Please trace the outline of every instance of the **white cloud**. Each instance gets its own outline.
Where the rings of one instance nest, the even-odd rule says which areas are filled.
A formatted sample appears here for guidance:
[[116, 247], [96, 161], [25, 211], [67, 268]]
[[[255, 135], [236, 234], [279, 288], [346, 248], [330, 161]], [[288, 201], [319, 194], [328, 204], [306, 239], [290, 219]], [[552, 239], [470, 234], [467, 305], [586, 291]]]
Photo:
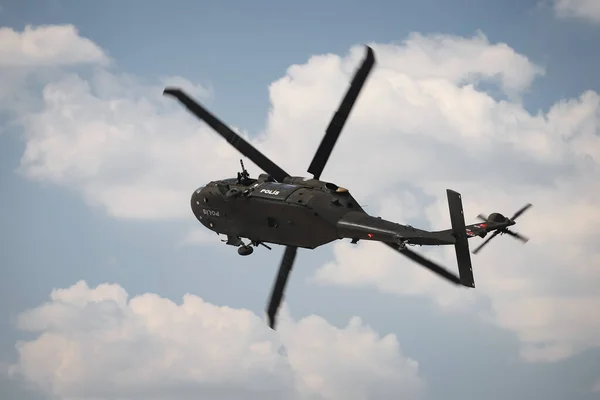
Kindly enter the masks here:
[[[475, 36], [469, 38], [450, 35], [424, 35], [416, 33], [411, 34], [407, 40], [403, 42], [403, 46], [391, 45], [380, 45], [378, 51], [389, 53], [384, 62], [378, 64], [380, 69], [389, 67], [396, 73], [400, 72], [417, 79], [424, 80], [429, 78], [438, 79], [444, 79], [458, 84], [463, 83], [476, 83], [481, 80], [497, 80], [506, 95], [518, 94], [528, 88], [535, 77], [544, 73], [544, 69], [532, 63], [524, 56], [517, 53], [507, 45], [502, 43], [492, 45], [484, 34], [480, 32]], [[409, 62], [401, 65], [400, 60]]]
[[556, 15], [563, 18], [570, 17], [574, 17], [584, 19], [593, 22], [600, 22], [600, 1], [596, 0], [554, 0], [554, 8]]
[[71, 25], [47, 25], [43, 26], [26, 26], [23, 31], [19, 32], [7, 27], [0, 27], [0, 111], [26, 112], [39, 102], [38, 96], [25, 89], [31, 86], [42, 85], [56, 76], [56, 68], [61, 67], [83, 65], [97, 65], [106, 66], [110, 65], [110, 59], [100, 47], [90, 40], [80, 36], [76, 28]]
[[87, 63], [108, 63], [109, 59], [103, 50], [89, 39], [79, 36], [77, 29], [72, 25], [53, 25], [49, 26], [26, 26], [21, 33], [7, 27], [0, 27], [0, 67], [13, 66], [19, 67], [49, 65], [63, 65]]
[[93, 289], [81, 281], [69, 288], [53, 291], [49, 302], [21, 314], [18, 321], [21, 329], [37, 333], [36, 338], [18, 343], [18, 362], [11, 366], [11, 375], [23, 378], [39, 389], [62, 399], [181, 399], [206, 397], [224, 399], [256, 397], [279, 399], [362, 399], [388, 397], [390, 393], [409, 399], [420, 399], [424, 385], [418, 374], [418, 364], [402, 354], [394, 335], [382, 337], [354, 317], [345, 328], [334, 327], [320, 317], [311, 316], [296, 322], [285, 312], [278, 332], [271, 331], [261, 319], [248, 310], [215, 306], [194, 295], [186, 295], [180, 305], [154, 294], [146, 294], [129, 298], [124, 289], [115, 284], [103, 284]]
[[[556, 360], [600, 345], [596, 334], [600, 327], [599, 307], [600, 255], [594, 240], [600, 217], [600, 137], [600, 95], [590, 90], [577, 98], [560, 100], [547, 111], [529, 113], [517, 100], [544, 70], [505, 44], [492, 44], [481, 33], [471, 38], [442, 35], [427, 36], [415, 34], [399, 45], [373, 45], [378, 61], [322, 177], [350, 188], [359, 201], [370, 205], [369, 210], [388, 219], [437, 228], [450, 226], [444, 188], [454, 188], [462, 193], [467, 219], [497, 210], [509, 215], [528, 201], [536, 206], [520, 219], [516, 229], [533, 238], [525, 247], [504, 235], [474, 259], [477, 290], [469, 292], [453, 287], [382, 246], [334, 244], [335, 259], [318, 271], [316, 278], [322, 283], [350, 286], [370, 285], [398, 295], [426, 295], [444, 307], [478, 306], [480, 296], [490, 297], [491, 310], [481, 316], [515, 332], [523, 343], [522, 356], [531, 361]], [[77, 190], [92, 204], [104, 207], [110, 215], [125, 218], [193, 218], [188, 206], [191, 191], [210, 180], [236, 174], [238, 153], [171, 99], [163, 99], [161, 89], [103, 71], [89, 81], [71, 74], [44, 87], [44, 110], [23, 117], [28, 138], [20, 169], [29, 177]], [[312, 57], [306, 64], [291, 66], [284, 77], [270, 84], [271, 107], [265, 133], [251, 141], [292, 174], [303, 174], [364, 50], [357, 46], [344, 58], [332, 54]], [[495, 84], [512, 100], [497, 100], [479, 87], [480, 82]], [[450, 266], [456, 265], [451, 250], [422, 249]], [[260, 172], [248, 162], [252, 175]]]
[[[181, 112], [174, 112], [173, 104], [165, 104], [169, 99], [162, 99], [162, 86], [145, 87], [130, 77], [113, 75], [101, 71], [89, 82], [75, 75], [70, 75], [55, 83], [47, 84], [42, 95], [46, 106], [40, 113], [30, 115], [24, 121], [29, 137], [21, 166], [28, 176], [78, 188], [90, 203], [104, 206], [112, 216], [134, 218], [169, 218], [187, 216], [189, 209], [189, 197], [196, 186], [205, 183], [209, 176], [219, 176], [219, 164], [207, 162], [213, 150], [223, 149], [225, 154], [235, 155], [222, 140]], [[199, 86], [187, 82], [187, 87], [194, 87], [196, 93], [207, 93]], [[180, 82], [184, 82], [183, 78], [175, 78]], [[170, 106], [170, 110], [165, 111], [165, 106]]]
[[[189, 217], [187, 198], [194, 188], [229, 171], [233, 176], [238, 154], [227, 143], [185, 112], [171, 99], [164, 99], [158, 86], [145, 88], [133, 78], [100, 72], [89, 82], [73, 74], [46, 86], [43, 93], [45, 106], [42, 112], [30, 115], [25, 122], [30, 138], [21, 164], [29, 176], [79, 188], [90, 202], [106, 207], [110, 214], [121, 217], [146, 218]], [[541, 70], [505, 45], [490, 45], [481, 34], [470, 39], [448, 36], [426, 37], [414, 34], [406, 43], [406, 47], [376, 46], [380, 65], [353, 115], [352, 122], [345, 133], [346, 142], [371, 140], [360, 134], [368, 126], [376, 128], [375, 134], [386, 133], [400, 122], [410, 134], [410, 127], [437, 121], [423, 112], [409, 117], [411, 103], [422, 111], [431, 106], [439, 120], [451, 119], [450, 125], [473, 123], [472, 117], [484, 119], [483, 111], [476, 107], [490, 107], [493, 100], [469, 87], [457, 88], [460, 83], [474, 83], [486, 79], [498, 82], [509, 92], [521, 92]], [[333, 109], [347, 85], [347, 75], [353, 71], [363, 53], [356, 48], [344, 62], [332, 55], [311, 58], [310, 67], [292, 66], [285, 77], [271, 85], [270, 94], [274, 112], [270, 115], [265, 144], [256, 146], [270, 151], [269, 155], [299, 173], [305, 170]], [[460, 116], [452, 103], [470, 95], [471, 115]], [[335, 150], [334, 159], [345, 150]], [[449, 127], [443, 125], [436, 136]], [[406, 98], [400, 90], [413, 95]], [[393, 159], [381, 159], [389, 164]], [[294, 137], [307, 139], [293, 141]], [[423, 164], [416, 162], [417, 169]]]

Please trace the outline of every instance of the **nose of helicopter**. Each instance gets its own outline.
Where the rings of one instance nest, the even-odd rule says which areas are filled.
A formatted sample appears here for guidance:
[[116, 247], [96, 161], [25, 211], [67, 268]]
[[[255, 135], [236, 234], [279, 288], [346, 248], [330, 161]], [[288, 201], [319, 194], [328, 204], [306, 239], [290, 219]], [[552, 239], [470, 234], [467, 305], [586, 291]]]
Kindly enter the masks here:
[[201, 220], [200, 213], [200, 205], [202, 201], [202, 194], [201, 196], [202, 191], [205, 187], [206, 186], [201, 186], [198, 188], [192, 193], [190, 201], [191, 208], [195, 216], [200, 220]]
[[198, 206], [199, 206], [202, 200], [201, 198], [202, 196], [202, 192], [205, 187], [206, 186], [201, 186], [195, 190], [192, 194], [191, 197], [191, 201], [192, 209], [194, 209]]

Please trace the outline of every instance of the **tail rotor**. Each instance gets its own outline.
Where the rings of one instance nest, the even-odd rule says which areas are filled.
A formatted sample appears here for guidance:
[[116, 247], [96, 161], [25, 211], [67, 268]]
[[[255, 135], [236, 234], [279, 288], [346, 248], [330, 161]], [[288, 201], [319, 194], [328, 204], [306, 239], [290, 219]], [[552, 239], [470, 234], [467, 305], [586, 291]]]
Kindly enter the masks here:
[[471, 252], [476, 255], [481, 249], [495, 237], [499, 235], [507, 234], [525, 243], [530, 239], [516, 232], [509, 230], [508, 227], [516, 224], [515, 220], [533, 205], [528, 203], [514, 214], [511, 218], [508, 218], [499, 213], [493, 213], [486, 217], [480, 213], [477, 217], [490, 225], [499, 225], [499, 228], [495, 230], [493, 234], [480, 245]]

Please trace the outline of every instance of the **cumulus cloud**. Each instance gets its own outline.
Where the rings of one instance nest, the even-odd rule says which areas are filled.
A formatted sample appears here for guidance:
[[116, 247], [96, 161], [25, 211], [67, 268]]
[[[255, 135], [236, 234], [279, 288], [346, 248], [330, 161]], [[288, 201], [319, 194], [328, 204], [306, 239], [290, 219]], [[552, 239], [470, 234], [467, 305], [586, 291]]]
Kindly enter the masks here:
[[584, 19], [596, 23], [600, 23], [600, 2], [596, 0], [554, 0], [554, 9], [557, 16], [565, 18], [566, 17], [572, 17]]
[[107, 63], [109, 59], [103, 50], [92, 41], [79, 35], [77, 29], [72, 25], [49, 25], [45, 26], [26, 26], [22, 32], [17, 32], [11, 28], [5, 27], [0, 28], [0, 66], [18, 66], [63, 65], [87, 63]]
[[[488, 298], [491, 309], [477, 309], [480, 316], [516, 333], [523, 344], [521, 356], [530, 361], [553, 361], [599, 345], [600, 316], [593, 311], [599, 309], [600, 253], [594, 240], [596, 227], [600, 221], [600, 137], [600, 95], [590, 90], [576, 98], [559, 100], [549, 109], [531, 113], [518, 101], [544, 69], [503, 43], [491, 43], [481, 33], [471, 37], [414, 34], [400, 44], [372, 44], [378, 61], [322, 177], [350, 188], [361, 203], [370, 204], [369, 211], [385, 218], [439, 230], [450, 226], [444, 189], [451, 188], [462, 192], [466, 218], [497, 211], [510, 215], [528, 201], [536, 206], [521, 218], [516, 228], [533, 239], [524, 247], [504, 235], [474, 258], [477, 289], [469, 292], [449, 285], [378, 244], [333, 244], [334, 259], [318, 270], [314, 279], [322, 284], [345, 286], [371, 286], [392, 294], [428, 296], [444, 308], [481, 307], [480, 298]], [[21, 161], [21, 171], [28, 177], [78, 190], [88, 202], [119, 218], [193, 218], [189, 210], [189, 195], [198, 185], [236, 172], [238, 152], [170, 99], [163, 99], [158, 85], [147, 85], [131, 78], [100, 70], [90, 80], [72, 74], [47, 84], [43, 92], [44, 108], [22, 117], [26, 133], [26, 149]], [[306, 64], [290, 66], [285, 75], [269, 86], [271, 105], [265, 130], [249, 140], [291, 173], [304, 174], [328, 122], [365, 50], [357, 46], [343, 57], [332, 54], [311, 57]], [[452, 249], [419, 249], [448, 265], [456, 265]], [[506, 96], [495, 97], [483, 89], [493, 86]], [[260, 172], [247, 161], [251, 174]]]
[[123, 288], [115, 284], [102, 284], [93, 289], [81, 281], [71, 287], [52, 291], [50, 301], [20, 315], [18, 321], [20, 329], [36, 333], [36, 338], [18, 343], [18, 362], [10, 367], [11, 376], [22, 378], [44, 392], [65, 399], [187, 399], [206, 398], [233, 399], [255, 397], [278, 399], [361, 399], [397, 396], [409, 399], [420, 399], [424, 386], [420, 377], [417, 363], [403, 355], [393, 334], [381, 337], [355, 316], [344, 329], [335, 327], [316, 315], [295, 322], [286, 312], [278, 332], [271, 331], [263, 320], [248, 310], [215, 306], [194, 295], [186, 295], [180, 304], [154, 294], [144, 294], [130, 298]]
[[[187, 217], [189, 213], [185, 198], [196, 187], [232, 168], [238, 155], [227, 143], [189, 115], [170, 99], [163, 99], [159, 85], [144, 88], [134, 78], [114, 75], [102, 70], [90, 81], [73, 74], [46, 86], [43, 91], [44, 107], [41, 112], [29, 115], [25, 122], [29, 137], [21, 168], [31, 177], [77, 188], [91, 202], [105, 207], [110, 214], [121, 217], [144, 218], [164, 218]], [[528, 62], [526, 58], [503, 44], [491, 45], [481, 33], [470, 39], [451, 36], [425, 37], [415, 33], [401, 46], [375, 45], [380, 65], [353, 115], [351, 126], [344, 134], [352, 140], [371, 141], [361, 134], [367, 128], [387, 132], [399, 123], [414, 125], [432, 120], [424, 113], [407, 118], [411, 110], [405, 102], [417, 102], [421, 111], [431, 105], [438, 119], [452, 118], [451, 124], [473, 125], [473, 134], [476, 128], [464, 109], [457, 113], [456, 96], [473, 94], [482, 104], [470, 99], [473, 117], [485, 110], [478, 110], [492, 100], [470, 86], [460, 87], [455, 86], [490, 80], [511, 92], [521, 92], [542, 69]], [[285, 77], [271, 84], [270, 95], [273, 107], [263, 141], [253, 141], [258, 147], [267, 150], [271, 158], [283, 162], [299, 173], [305, 170], [332, 111], [346, 87], [348, 77], [362, 56], [362, 50], [356, 47], [345, 60], [335, 56], [315, 56], [307, 66], [291, 66]], [[346, 150], [335, 150], [334, 160]], [[444, 139], [443, 130], [447, 126], [440, 126], [439, 136]], [[146, 200], [142, 204], [138, 201], [141, 196]], [[294, 141], [289, 138], [306, 138]]]
[[[76, 75], [70, 75], [59, 81], [47, 85], [43, 91], [44, 107], [41, 112], [31, 114], [23, 121], [29, 137], [22, 159], [21, 170], [30, 177], [77, 188], [90, 203], [104, 207], [112, 216], [132, 218], [173, 218], [187, 215], [189, 208], [189, 197], [193, 189], [208, 178], [208, 174], [218, 177], [218, 166], [206, 161], [213, 157], [211, 151], [222, 149], [225, 154], [233, 155], [233, 151], [206, 128], [189, 119], [187, 115], [176, 111], [161, 98], [162, 86], [145, 87], [132, 77], [111, 75], [107, 72], [98, 72], [90, 82]], [[208, 94], [207, 90], [182, 78], [166, 78], [167, 82], [177, 81], [197, 93]]]
[[[380, 69], [389, 67], [395, 71], [400, 72], [417, 79], [444, 79], [458, 84], [465, 83], [476, 83], [481, 80], [496, 80], [506, 95], [517, 95], [529, 87], [535, 77], [544, 74], [544, 69], [530, 62], [527, 57], [517, 53], [507, 45], [503, 43], [491, 44], [484, 33], [480, 32], [472, 37], [464, 37], [438, 34], [434, 35], [411, 34], [408, 39], [404, 41], [402, 46], [392, 45], [381, 45], [379, 51], [388, 52], [389, 56], [383, 59], [379, 66]], [[409, 61], [402, 65], [399, 61]]]
[[20, 32], [7, 27], [0, 27], [0, 113], [4, 110], [25, 112], [29, 111], [33, 105], [37, 105], [38, 97], [25, 89], [31, 86], [42, 85], [55, 76], [55, 69], [59, 67], [71, 67], [81, 65], [97, 65], [106, 66], [110, 63], [110, 59], [104, 51], [92, 41], [80, 36], [76, 28], [72, 25], [45, 25], [43, 26], [27, 26]]

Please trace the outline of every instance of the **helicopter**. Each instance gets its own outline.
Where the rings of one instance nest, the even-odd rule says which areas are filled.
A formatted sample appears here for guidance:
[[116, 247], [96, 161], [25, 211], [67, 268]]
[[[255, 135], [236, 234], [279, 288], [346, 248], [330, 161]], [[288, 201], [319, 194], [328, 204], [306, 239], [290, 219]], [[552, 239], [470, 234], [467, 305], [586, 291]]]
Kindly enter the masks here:
[[[389, 221], [367, 213], [347, 189], [330, 182], [321, 181], [320, 177], [363, 86], [375, 63], [374, 51], [366, 45], [366, 56], [354, 75], [347, 92], [331, 121], [307, 171], [312, 177], [292, 176], [268, 158], [179, 88], [167, 86], [162, 94], [174, 97], [192, 113], [207, 124], [242, 154], [265, 172], [252, 179], [240, 159], [241, 170], [236, 177], [211, 181], [195, 190], [191, 196], [191, 210], [199, 222], [212, 231], [227, 237], [223, 242], [236, 247], [241, 257], [253, 254], [253, 247], [263, 246], [271, 251], [269, 244], [285, 246], [278, 273], [272, 287], [266, 311], [270, 329], [275, 329], [276, 317], [298, 249], [313, 249], [340, 239], [349, 239], [354, 244], [361, 240], [381, 242], [452, 283], [471, 288], [475, 288], [468, 239], [476, 237], [485, 238], [488, 233], [494, 233], [472, 252], [476, 253], [493, 238], [500, 234], [507, 234], [526, 243], [528, 238], [508, 229], [532, 204], [526, 205], [509, 218], [499, 213], [477, 216], [482, 222], [465, 226], [461, 196], [457, 191], [446, 189], [452, 228], [439, 231], [430, 231]], [[454, 245], [458, 266], [458, 275], [409, 249], [407, 245]]]

